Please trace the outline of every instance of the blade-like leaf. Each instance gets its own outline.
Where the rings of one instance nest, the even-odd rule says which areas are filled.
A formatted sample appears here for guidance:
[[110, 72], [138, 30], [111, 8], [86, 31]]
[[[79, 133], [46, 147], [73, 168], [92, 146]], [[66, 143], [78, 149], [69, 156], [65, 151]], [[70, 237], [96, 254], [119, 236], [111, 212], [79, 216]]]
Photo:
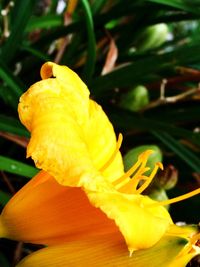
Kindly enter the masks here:
[[0, 170], [7, 171], [7, 172], [19, 175], [30, 178], [34, 176], [38, 171], [37, 169], [33, 167], [19, 161], [9, 158], [2, 156], [0, 156]]
[[90, 87], [95, 96], [97, 97], [115, 88], [123, 87], [128, 86], [132, 86], [139, 83], [145, 83], [148, 81], [147, 76], [148, 75], [154, 74], [159, 71], [164, 70], [168, 68], [173, 68], [180, 65], [193, 64], [199, 62], [200, 58], [200, 48], [199, 44], [194, 44], [189, 46], [187, 46], [177, 49], [172, 52], [167, 53], [160, 55], [148, 56], [142, 59], [133, 61], [133, 63], [123, 66], [108, 74], [97, 78], [91, 82]]
[[10, 267], [10, 265], [8, 261], [4, 255], [4, 254], [0, 252], [0, 266], [5, 267]]
[[[18, 100], [20, 96], [23, 92], [24, 85], [23, 84], [19, 79], [15, 77], [8, 67], [6, 67], [4, 63], [1, 60], [0, 63], [0, 77], [4, 82], [9, 87], [12, 92], [13, 97], [15, 96], [16, 105], [18, 102]], [[6, 91], [5, 94], [6, 96]], [[13, 100], [14, 102], [14, 99]]]
[[97, 0], [93, 2], [92, 7], [92, 11], [93, 15], [97, 14], [99, 12], [106, 2], [106, 0]]
[[92, 14], [88, 0], [81, 0], [81, 2], [85, 12], [85, 16], [87, 29], [88, 35], [88, 45], [87, 58], [85, 66], [83, 73], [83, 79], [87, 81], [89, 81], [91, 78], [93, 74], [94, 70], [96, 55], [96, 43], [95, 38], [93, 21]]
[[28, 52], [34, 56], [39, 58], [40, 59], [44, 61], [50, 61], [50, 57], [48, 55], [44, 54], [37, 49], [34, 48], [30, 46], [22, 45], [21, 48], [21, 50], [27, 51]]
[[13, 118], [3, 115], [0, 114], [0, 131], [8, 132], [9, 133], [16, 134], [20, 136], [22, 136], [29, 137], [29, 133], [26, 130], [20, 123], [19, 121]]
[[155, 119], [149, 119], [143, 116], [136, 113], [131, 112], [120, 109], [116, 109], [112, 108], [110, 111], [109, 116], [111, 120], [115, 126], [125, 130], [126, 131], [135, 130], [137, 129], [149, 131], [152, 130], [161, 130], [178, 137], [186, 138], [190, 140], [194, 143], [198, 145], [200, 145], [200, 134], [184, 129], [180, 127], [177, 127], [169, 123], [162, 122]]
[[25, 0], [27, 1], [16, 0], [11, 14], [10, 31], [11, 33], [4, 46], [2, 47], [1, 56], [2, 61], [9, 63], [12, 59], [21, 43], [25, 28], [32, 13], [35, 5], [37, 1], [35, 0]]
[[[5, 206], [11, 197], [11, 195], [7, 193], [3, 192], [5, 191], [0, 190], [0, 204], [4, 206]], [[1, 258], [0, 261], [1, 263]]]
[[50, 28], [60, 26], [64, 25], [63, 24], [63, 18], [59, 15], [50, 15], [52, 14], [44, 16], [36, 17], [31, 17], [26, 27], [26, 31], [29, 32], [39, 29]]
[[156, 136], [159, 139], [168, 147], [182, 159], [185, 163], [185, 164], [189, 165], [192, 169], [198, 173], [200, 173], [200, 160], [195, 154], [180, 143], [175, 139], [168, 133], [160, 131], [152, 131], [152, 134]]
[[173, 7], [186, 11], [194, 13], [200, 14], [200, 2], [197, 0], [198, 1], [190, 0], [158, 0], [149, 0], [147, 1], [152, 2], [162, 4]]

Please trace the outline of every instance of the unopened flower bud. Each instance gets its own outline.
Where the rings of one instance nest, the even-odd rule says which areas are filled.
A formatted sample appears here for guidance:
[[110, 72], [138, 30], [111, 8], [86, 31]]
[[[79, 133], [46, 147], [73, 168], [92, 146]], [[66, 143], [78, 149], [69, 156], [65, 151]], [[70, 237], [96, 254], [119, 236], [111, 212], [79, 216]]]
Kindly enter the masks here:
[[164, 170], [164, 171], [159, 173], [157, 177], [157, 181], [160, 186], [161, 187], [166, 190], [172, 189], [176, 184], [178, 180], [178, 170], [172, 165], [168, 165]]
[[138, 38], [136, 46], [139, 52], [140, 51], [144, 51], [156, 48], [163, 44], [167, 39], [168, 33], [169, 35], [169, 30], [167, 24], [163, 23], [162, 23], [147, 27], [140, 35]]
[[146, 106], [149, 102], [149, 96], [147, 88], [141, 85], [139, 85], [129, 91], [128, 93], [122, 95], [120, 102], [120, 106], [126, 109], [133, 111], [137, 111], [141, 109]]
[[129, 170], [134, 163], [137, 162], [139, 155], [143, 152], [147, 150], [151, 150], [154, 152], [149, 156], [146, 166], [150, 168], [150, 170], [146, 172], [145, 171], [145, 175], [149, 175], [157, 162], [161, 162], [162, 160], [162, 153], [158, 146], [154, 145], [142, 145], [144, 146], [139, 146], [132, 149], [127, 152], [123, 158], [125, 171]]

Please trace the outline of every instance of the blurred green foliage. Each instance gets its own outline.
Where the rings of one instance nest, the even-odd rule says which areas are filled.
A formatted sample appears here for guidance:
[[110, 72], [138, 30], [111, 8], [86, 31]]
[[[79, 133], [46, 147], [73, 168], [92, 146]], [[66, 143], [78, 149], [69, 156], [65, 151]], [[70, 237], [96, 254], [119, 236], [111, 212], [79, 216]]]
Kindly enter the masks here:
[[[101, 104], [113, 123], [117, 132], [122, 132], [124, 136], [123, 149], [124, 154], [137, 146], [155, 144], [162, 150], [164, 167], [170, 164], [179, 172], [179, 179], [177, 185], [171, 190], [167, 191], [168, 196], [175, 196], [199, 187], [200, 181], [200, 127], [199, 123], [200, 105], [200, 93], [199, 89], [200, 75], [200, 1], [178, 0], [90, 0], [80, 0], [72, 14], [67, 11], [68, 1], [48, 0], [17, 0], [13, 1], [1, 0], [0, 5], [0, 105], [1, 109], [0, 118], [0, 159], [1, 179], [0, 203], [2, 208], [13, 193], [26, 183], [28, 178], [37, 172], [32, 162], [25, 159], [25, 144], [29, 134], [18, 121], [17, 106], [20, 95], [33, 83], [39, 80], [39, 71], [42, 64], [49, 60], [66, 65], [75, 70], [88, 85], [92, 97]], [[199, 223], [198, 211], [200, 207], [200, 200], [198, 195], [190, 200], [172, 206], [170, 210], [175, 221], [183, 221], [189, 223]], [[127, 107], [132, 90], [139, 85], [144, 86], [147, 90], [149, 100], [140, 106], [140, 96], [133, 98], [134, 104], [137, 108], [132, 111]], [[15, 252], [9, 252], [9, 246], [15, 249], [15, 243], [6, 243], [2, 241], [1, 248], [6, 255], [0, 254], [0, 261], [5, 267], [10, 265], [13, 261]], [[120, 105], [122, 97], [127, 103]], [[101, 72], [107, 67], [107, 72]]]

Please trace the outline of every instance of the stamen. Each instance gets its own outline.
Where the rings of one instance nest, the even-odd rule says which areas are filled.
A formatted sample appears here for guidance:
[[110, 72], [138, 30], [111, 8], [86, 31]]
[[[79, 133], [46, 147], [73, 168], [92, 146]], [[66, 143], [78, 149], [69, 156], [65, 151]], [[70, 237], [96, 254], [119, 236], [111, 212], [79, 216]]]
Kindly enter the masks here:
[[115, 158], [120, 148], [122, 143], [123, 137], [121, 133], [120, 132], [118, 138], [115, 151], [113, 153], [109, 159], [99, 170], [101, 172], [103, 172], [112, 162]]
[[[116, 189], [128, 193], [134, 193], [140, 180], [145, 176], [141, 175], [150, 169], [147, 167], [145, 167], [148, 159], [149, 155], [153, 153], [153, 150], [147, 150], [141, 154], [138, 158], [138, 160], [125, 174], [115, 181], [113, 183]], [[130, 176], [137, 170], [138, 169], [138, 170], [130, 180]]]
[[146, 181], [146, 182], [143, 183], [141, 187], [137, 190], [136, 191], [137, 194], [140, 194], [149, 186], [157, 172], [159, 168], [163, 170], [163, 166], [161, 162], [157, 162], [155, 165], [155, 166], [151, 174]]
[[174, 203], [179, 202], [186, 199], [190, 198], [198, 194], [200, 194], [200, 188], [197, 189], [190, 192], [174, 198], [164, 201], [158, 202], [156, 202], [150, 205], [151, 207], [154, 206], [160, 206], [158, 205], [164, 206], [169, 205]]
[[115, 186], [116, 189], [122, 191], [120, 192], [125, 192], [131, 194], [131, 193], [135, 193], [139, 182], [144, 179], [147, 180], [145, 179], [149, 178], [143, 175], [141, 175], [150, 169], [147, 167], [144, 168], [140, 167], [136, 174], [131, 178], [127, 177], [126, 180], [123, 181], [119, 184]]
[[130, 179], [129, 177], [134, 173], [141, 163], [139, 160], [126, 172], [126, 173], [119, 178], [113, 182], [113, 185], [118, 185], [127, 180], [127, 178], [129, 183]]

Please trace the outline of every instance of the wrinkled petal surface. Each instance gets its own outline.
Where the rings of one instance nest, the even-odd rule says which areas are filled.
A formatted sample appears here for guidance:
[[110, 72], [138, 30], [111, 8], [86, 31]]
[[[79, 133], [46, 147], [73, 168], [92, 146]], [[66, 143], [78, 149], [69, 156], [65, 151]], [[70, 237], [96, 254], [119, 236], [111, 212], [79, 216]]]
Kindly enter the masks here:
[[156, 245], [149, 249], [134, 252], [130, 257], [128, 253], [125, 244], [122, 240], [121, 237], [115, 234], [111, 234], [106, 236], [100, 236], [93, 240], [82, 242], [78, 241], [63, 245], [43, 249], [37, 252], [32, 254], [21, 261], [17, 267], [31, 267], [35, 266], [40, 267], [61, 267], [72, 266], [70, 267], [85, 266], [91, 267], [94, 266], [98, 267], [107, 266], [112, 266], [122, 267], [126, 266], [135, 267], [143, 267], [147, 266], [156, 267], [169, 267], [170, 264], [186, 244], [187, 240], [182, 238], [174, 237], [163, 237]]
[[[36, 166], [44, 170], [50, 174], [61, 184], [67, 186], [84, 188], [87, 196], [94, 207], [89, 208], [94, 210], [98, 210], [99, 214], [103, 211], [101, 217], [108, 217], [111, 225], [115, 227], [114, 221], [118, 226], [125, 239], [130, 251], [147, 248], [156, 244], [169, 228], [172, 223], [171, 217], [165, 208], [158, 206], [151, 207], [153, 200], [147, 197], [140, 195], [133, 195], [117, 192], [112, 182], [121, 177], [124, 173], [121, 155], [119, 151], [116, 153], [114, 158], [106, 168], [102, 168], [108, 162], [116, 149], [116, 137], [112, 125], [100, 106], [94, 101], [89, 99], [89, 92], [86, 86], [76, 74], [66, 67], [49, 62], [42, 66], [41, 72], [41, 76], [43, 80], [35, 84], [21, 97], [19, 107], [19, 114], [22, 122], [31, 133], [31, 137], [27, 152], [27, 156], [31, 156], [35, 162]], [[83, 195], [87, 199], [83, 191], [76, 189], [70, 189], [67, 187], [67, 196], [69, 191], [75, 196], [80, 192], [80, 199]], [[63, 225], [69, 215], [67, 212], [64, 212], [65, 219], [61, 220], [61, 225]], [[55, 239], [62, 233], [57, 230], [55, 233]], [[34, 191], [37, 195], [40, 186], [37, 186]], [[30, 203], [34, 201], [30, 196]], [[52, 185], [49, 191], [54, 190]], [[82, 202], [78, 198], [77, 203]], [[86, 213], [91, 214], [84, 208]], [[62, 195], [59, 191], [58, 195]]]
[[[116, 148], [116, 137], [112, 125], [99, 105], [89, 99], [89, 92], [86, 86], [74, 72], [65, 66], [60, 66], [54, 63], [48, 62], [42, 66], [41, 73], [43, 80], [32, 85], [26, 93], [21, 96], [18, 109], [21, 122], [24, 124], [31, 133], [31, 138], [27, 150], [27, 155], [32, 157], [37, 167], [46, 171], [52, 175], [58, 182], [64, 185], [75, 186], [81, 186], [87, 178], [94, 179], [97, 175], [98, 169], [102, 167], [110, 157]], [[105, 171], [104, 175], [109, 181], [119, 177], [123, 172], [123, 167], [121, 155], [119, 151], [116, 157], [111, 164]]]
[[[89, 118], [87, 123], [85, 124], [84, 129], [85, 138], [90, 156], [95, 166], [98, 170], [109, 160], [116, 148], [116, 139], [113, 127], [108, 118], [102, 109], [103, 108], [94, 101], [90, 100], [89, 103]], [[112, 182], [117, 179], [124, 174], [124, 170], [123, 165], [121, 154], [122, 153], [118, 152], [113, 160], [109, 165], [102, 173], [104, 177], [107, 181]]]

